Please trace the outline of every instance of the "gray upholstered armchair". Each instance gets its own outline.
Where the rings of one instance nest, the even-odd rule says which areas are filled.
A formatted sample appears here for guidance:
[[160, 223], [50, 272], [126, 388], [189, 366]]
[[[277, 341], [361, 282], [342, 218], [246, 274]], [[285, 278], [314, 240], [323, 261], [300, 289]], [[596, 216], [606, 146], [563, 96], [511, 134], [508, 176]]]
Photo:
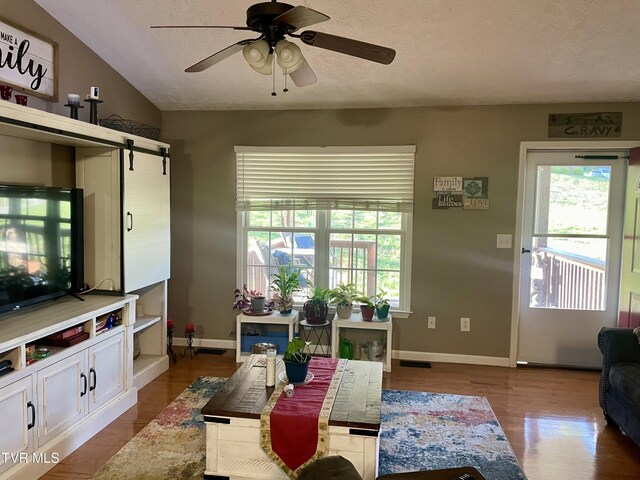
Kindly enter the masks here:
[[640, 344], [632, 329], [616, 328], [603, 328], [600, 332], [598, 338], [598, 344], [603, 356], [603, 364], [600, 382], [600, 405], [608, 422], [613, 422], [637, 444], [640, 445]]

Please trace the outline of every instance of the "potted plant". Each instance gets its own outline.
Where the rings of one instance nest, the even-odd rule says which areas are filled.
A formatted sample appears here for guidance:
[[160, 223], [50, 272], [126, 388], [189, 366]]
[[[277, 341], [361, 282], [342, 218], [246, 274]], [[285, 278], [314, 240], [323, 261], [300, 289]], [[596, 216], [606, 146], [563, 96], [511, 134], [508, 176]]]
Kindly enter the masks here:
[[329, 290], [321, 288], [315, 287], [312, 296], [304, 303], [304, 312], [307, 323], [314, 325], [322, 325], [327, 321], [328, 311]]
[[304, 351], [309, 344], [296, 337], [291, 340], [288, 344], [287, 350], [283, 356], [287, 378], [289, 383], [304, 383], [306, 379], [308, 370], [308, 366], [311, 359], [311, 355]]
[[266, 299], [263, 293], [256, 290], [248, 290], [247, 286], [245, 283], [242, 290], [238, 289], [235, 290], [235, 299], [233, 307], [234, 309], [245, 310], [249, 307], [254, 312], [259, 313], [264, 311]]
[[341, 284], [334, 288], [330, 293], [332, 300], [336, 305], [336, 312], [339, 319], [349, 319], [352, 313], [353, 303], [358, 297], [362, 295], [361, 293], [357, 291], [355, 285], [351, 283], [346, 284]]
[[373, 317], [375, 311], [375, 307], [372, 301], [371, 302], [372, 297], [361, 296], [355, 299], [361, 303], [360, 307], [362, 315], [362, 319], [365, 321], [371, 321]]
[[387, 319], [390, 307], [389, 303], [386, 297], [387, 292], [381, 289], [376, 296], [375, 307], [376, 312], [378, 319]]
[[293, 293], [301, 290], [300, 285], [302, 274], [300, 269], [298, 269], [282, 266], [277, 273], [273, 275], [273, 280], [270, 286], [274, 292], [273, 298], [274, 306], [282, 313], [286, 314], [291, 312], [294, 304], [293, 297]]

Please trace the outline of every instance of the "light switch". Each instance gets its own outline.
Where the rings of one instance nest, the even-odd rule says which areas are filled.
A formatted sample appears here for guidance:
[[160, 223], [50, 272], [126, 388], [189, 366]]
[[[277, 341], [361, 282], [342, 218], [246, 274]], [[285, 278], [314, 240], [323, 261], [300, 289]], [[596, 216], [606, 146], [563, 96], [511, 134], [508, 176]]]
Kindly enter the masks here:
[[512, 235], [510, 234], [498, 234], [497, 237], [497, 248], [504, 248], [508, 249], [512, 248]]

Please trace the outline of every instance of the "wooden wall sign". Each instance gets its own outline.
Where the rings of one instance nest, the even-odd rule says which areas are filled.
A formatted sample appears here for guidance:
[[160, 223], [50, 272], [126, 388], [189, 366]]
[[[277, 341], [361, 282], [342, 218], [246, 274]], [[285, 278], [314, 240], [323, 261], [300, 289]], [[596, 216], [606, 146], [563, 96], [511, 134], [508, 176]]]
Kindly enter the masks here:
[[433, 190], [434, 192], [457, 191], [462, 191], [462, 185], [463, 177], [445, 177], [435, 176], [434, 179], [434, 185]]
[[586, 137], [590, 138], [599, 137], [620, 137], [622, 126], [622, 112], [597, 112], [595, 113], [553, 114], [549, 114], [548, 127], [548, 136], [552, 138], [565, 138]]
[[57, 102], [58, 92], [58, 44], [28, 30], [0, 18], [0, 84], [11, 85], [15, 90]]

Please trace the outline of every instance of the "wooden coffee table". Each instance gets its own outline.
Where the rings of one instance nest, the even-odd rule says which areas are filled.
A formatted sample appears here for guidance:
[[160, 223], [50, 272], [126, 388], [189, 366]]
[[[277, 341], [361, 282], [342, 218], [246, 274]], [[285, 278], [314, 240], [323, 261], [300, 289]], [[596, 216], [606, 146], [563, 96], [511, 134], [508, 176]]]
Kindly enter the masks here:
[[[255, 365], [264, 355], [252, 355], [202, 409], [206, 428], [206, 458], [205, 479], [227, 479], [234, 480], [257, 479], [288, 479], [283, 471], [267, 457], [260, 445], [260, 415], [275, 387], [265, 387], [266, 368]], [[350, 360], [347, 364], [333, 407], [329, 422], [328, 455], [341, 455], [351, 461], [364, 480], [374, 480], [376, 476], [380, 423], [380, 411], [382, 384], [382, 364], [378, 362], [354, 361]], [[276, 377], [284, 370], [284, 363], [278, 358]]]

